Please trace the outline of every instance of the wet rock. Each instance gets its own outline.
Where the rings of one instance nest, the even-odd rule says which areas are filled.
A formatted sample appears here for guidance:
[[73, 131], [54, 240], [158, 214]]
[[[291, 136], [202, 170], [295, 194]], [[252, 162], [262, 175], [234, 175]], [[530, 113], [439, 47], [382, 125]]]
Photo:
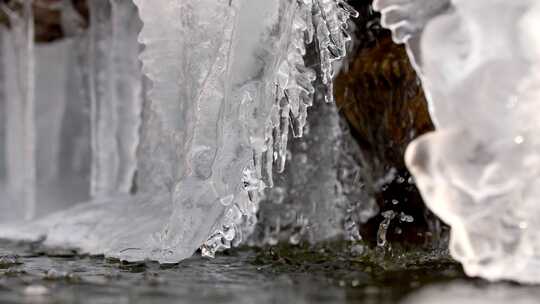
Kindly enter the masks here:
[[[33, 4], [33, 8], [35, 24], [35, 37], [37, 42], [51, 42], [67, 36], [62, 27], [62, 10], [64, 6], [63, 0], [34, 0]], [[71, 0], [73, 7], [80, 17], [83, 22], [81, 26], [86, 27], [88, 24], [88, 9], [86, 0]], [[0, 0], [1, 4], [5, 5], [5, 8], [16, 13], [18, 13], [22, 8], [20, 1], [14, 0]], [[5, 11], [0, 9], [0, 23], [9, 26], [9, 22]]]
[[361, 228], [361, 235], [370, 242], [375, 243], [379, 224], [384, 221], [382, 213], [389, 210], [410, 215], [415, 221], [393, 221], [388, 228], [388, 240], [418, 244], [428, 243], [438, 245], [444, 231], [444, 227], [425, 206], [404, 163], [404, 151], [412, 140], [434, 128], [430, 118], [425, 97], [418, 78], [409, 61], [404, 46], [393, 43], [390, 32], [382, 28], [379, 23], [379, 15], [371, 9], [370, 1], [350, 1], [360, 13], [360, 18], [355, 19], [355, 44], [349, 56], [349, 62], [344, 65], [335, 82], [335, 91], [336, 102], [341, 112], [345, 116], [360, 147], [364, 170], [362, 178], [366, 188], [375, 198], [382, 212]]

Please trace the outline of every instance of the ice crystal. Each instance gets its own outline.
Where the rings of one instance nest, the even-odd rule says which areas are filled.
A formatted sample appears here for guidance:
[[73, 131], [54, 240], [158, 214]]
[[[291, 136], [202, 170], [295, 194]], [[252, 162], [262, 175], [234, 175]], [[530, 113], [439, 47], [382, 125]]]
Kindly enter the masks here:
[[502, 0], [488, 1], [446, 0], [428, 1], [377, 0], [374, 5], [383, 15], [383, 24], [392, 30], [396, 41], [406, 43], [423, 84], [437, 131], [424, 135], [412, 143], [406, 154], [406, 161], [427, 204], [438, 216], [452, 227], [450, 249], [453, 256], [463, 263], [465, 271], [470, 275], [481, 276], [491, 280], [510, 279], [525, 282], [540, 283], [539, 248], [538, 232], [534, 224], [538, 215], [537, 171], [540, 161], [538, 155], [537, 124], [540, 76], [540, 40], [538, 32], [540, 16], [540, 6], [533, 0], [506, 1]]
[[[335, 62], [346, 56], [347, 20], [357, 13], [342, 0], [255, 0], [163, 0], [147, 1], [89, 0], [90, 24], [88, 31], [83, 30], [70, 1], [57, 6], [70, 39], [51, 45], [53, 53], [66, 56], [52, 56], [43, 66], [55, 64], [62, 73], [46, 86], [42, 76], [34, 79], [32, 56], [43, 57], [44, 50], [34, 51], [30, 5], [22, 16], [14, 15], [11, 29], [3, 29], [4, 41], [3, 70], [7, 85], [16, 81], [13, 92], [6, 89], [0, 105], [13, 114], [2, 133], [8, 144], [5, 180], [14, 200], [0, 205], [7, 208], [21, 200], [28, 203], [22, 209], [26, 218], [34, 217], [34, 208], [53, 202], [64, 202], [43, 209], [37, 219], [22, 226], [11, 224], [1, 225], [0, 237], [43, 239], [47, 245], [71, 246], [91, 254], [102, 254], [128, 260], [153, 259], [163, 262], [176, 262], [191, 255], [199, 246], [204, 255], [212, 256], [216, 251], [237, 244], [253, 231], [261, 193], [264, 189], [273, 185], [272, 172], [284, 170], [290, 129], [294, 137], [302, 136], [315, 90], [312, 83], [318, 76], [327, 87], [326, 98], [331, 101], [331, 86]], [[61, 172], [51, 181], [86, 179], [86, 186], [72, 188], [72, 197], [40, 178], [42, 163], [53, 172]], [[316, 44], [320, 57], [315, 69], [308, 67], [304, 60], [307, 44]], [[36, 103], [54, 110], [40, 116], [44, 128], [34, 126], [34, 93], [38, 97]], [[49, 201], [40, 193], [33, 199], [40, 183], [58, 191]], [[17, 43], [25, 45], [23, 53], [8, 52]], [[46, 87], [58, 94], [54, 100], [48, 100]], [[45, 151], [39, 141], [49, 141], [52, 151]], [[87, 200], [89, 195], [91, 201], [66, 208], [78, 200]]]

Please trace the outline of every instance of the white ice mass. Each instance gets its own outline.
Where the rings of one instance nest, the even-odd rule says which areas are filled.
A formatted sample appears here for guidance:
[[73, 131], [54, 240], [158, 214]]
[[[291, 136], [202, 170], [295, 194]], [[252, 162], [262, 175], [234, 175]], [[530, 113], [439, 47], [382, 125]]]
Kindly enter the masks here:
[[540, 283], [540, 237], [537, 218], [540, 214], [539, 193], [539, 172], [540, 165], [538, 129], [540, 90], [540, 3], [535, 0], [499, 0], [481, 1], [459, 0], [375, 0], [374, 7], [381, 12], [383, 25], [392, 30], [395, 41], [406, 43], [411, 58], [422, 81], [437, 130], [421, 137], [411, 144], [406, 154], [406, 161], [429, 208], [452, 227], [450, 249], [453, 256], [462, 263], [467, 274], [492, 280], [507, 279], [531, 283]]
[[[1, 7], [10, 17], [10, 27], [1, 29], [1, 72], [0, 131], [0, 238], [42, 240], [46, 245], [78, 248], [81, 252], [131, 260], [153, 259], [162, 262], [177, 262], [192, 255], [199, 247], [205, 256], [241, 242], [253, 231], [262, 190], [273, 185], [272, 168], [282, 171], [286, 160], [289, 131], [294, 138], [302, 136], [315, 91], [312, 83], [317, 79], [325, 85], [327, 101], [332, 101], [332, 83], [335, 62], [344, 58], [349, 37], [346, 32], [348, 19], [357, 14], [344, 0], [133, 0], [89, 0], [90, 26], [88, 30], [77, 29], [78, 20], [70, 1], [64, 1], [61, 8], [62, 20], [71, 38], [46, 45], [34, 45], [31, 0], [26, 0], [22, 15]], [[308, 67], [304, 61], [307, 45], [313, 43], [318, 51], [316, 68]]]

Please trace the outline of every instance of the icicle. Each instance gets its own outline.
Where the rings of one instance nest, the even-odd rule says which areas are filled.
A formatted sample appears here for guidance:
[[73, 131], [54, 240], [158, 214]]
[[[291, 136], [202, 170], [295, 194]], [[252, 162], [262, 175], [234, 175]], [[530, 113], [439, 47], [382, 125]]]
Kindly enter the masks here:
[[91, 192], [93, 196], [101, 196], [119, 193], [129, 193], [132, 186], [136, 163], [135, 153], [138, 142], [138, 132], [140, 124], [140, 115], [142, 104], [142, 77], [140, 71], [138, 59], [139, 46], [135, 39], [140, 27], [136, 18], [136, 9], [130, 1], [105, 0], [89, 1], [90, 19], [90, 59], [90, 81], [92, 144], [92, 165]]
[[[242, 172], [236, 170], [235, 161], [228, 157], [238, 157], [238, 161], [245, 159], [237, 153], [241, 150], [236, 142], [240, 140], [235, 134], [235, 126], [231, 124], [234, 113], [233, 95], [230, 88], [233, 77], [229, 73], [232, 55], [233, 28], [236, 24], [236, 10], [226, 1], [205, 0], [185, 1], [160, 0], [156, 3], [142, 0], [136, 2], [144, 25], [139, 38], [146, 48], [141, 56], [144, 74], [153, 82], [144, 110], [143, 132], [140, 153], [140, 180], [146, 191], [167, 191], [172, 199], [173, 209], [169, 219], [157, 239], [161, 248], [155, 255], [162, 255], [161, 260], [174, 261], [188, 256], [211, 236], [222, 235], [215, 230], [223, 231], [218, 223], [227, 208], [220, 202], [226, 200], [232, 206], [236, 206], [238, 190], [234, 187], [240, 185]], [[239, 174], [238, 178], [229, 178], [228, 173]], [[224, 137], [229, 135], [236, 139], [225, 141]]]
[[[133, 81], [123, 73], [128, 64], [116, 55], [132, 54], [138, 47], [133, 43], [133, 50], [125, 49], [117, 29], [120, 1], [89, 0], [90, 12], [88, 82], [91, 105], [92, 141], [92, 194], [97, 197], [94, 201], [45, 218], [31, 228], [47, 234], [47, 245], [69, 244], [86, 252], [134, 260], [150, 258], [163, 262], [175, 262], [188, 257], [199, 247], [210, 257], [217, 250], [239, 244], [254, 228], [260, 193], [265, 187], [272, 186], [272, 165], [281, 171], [287, 157], [287, 141], [291, 125], [295, 136], [301, 136], [305, 127], [307, 111], [312, 102], [316, 72], [306, 67], [303, 57], [306, 52], [306, 42], [323, 38], [330, 41], [326, 47], [337, 45], [335, 53], [344, 54], [333, 30], [332, 20], [343, 20], [343, 10], [333, 1], [322, 3], [335, 9], [326, 12], [325, 23], [313, 16], [313, 1], [221, 0], [135, 0], [144, 24], [138, 39], [145, 47], [140, 57], [151, 87], [143, 108], [140, 145], [137, 156], [138, 193], [133, 196], [108, 198], [110, 194], [125, 192], [128, 184], [122, 177], [122, 162], [126, 154], [130, 160], [136, 141], [131, 135], [138, 124], [134, 119], [136, 111], [119, 111], [120, 103], [131, 106], [117, 90], [118, 85], [127, 85], [118, 79]], [[125, 171], [131, 176], [134, 168], [132, 163]], [[138, 86], [130, 86], [130, 92], [137, 92]], [[124, 151], [120, 137], [126, 139]]]
[[42, 210], [43, 202], [43, 198], [40, 189], [47, 188], [45, 192], [57, 192], [51, 189], [52, 184], [57, 184], [60, 177], [60, 165], [63, 160], [60, 155], [61, 146], [62, 124], [67, 105], [66, 94], [68, 62], [67, 60], [72, 41], [66, 40], [62, 40], [36, 46], [35, 53], [36, 62], [35, 67], [35, 91], [36, 99], [35, 103], [36, 151], [37, 177], [39, 204], [38, 211]]
[[[1, 162], [9, 166], [8, 173], [4, 172], [3, 182], [7, 182], [7, 190], [3, 190], [0, 197], [3, 201], [0, 208], [0, 217], [5, 217], [9, 220], [19, 220], [23, 218], [34, 218], [66, 206], [66, 203], [73, 203], [80, 198], [85, 199], [84, 192], [75, 187], [73, 175], [65, 176], [61, 170], [62, 165], [69, 162], [61, 156], [62, 142], [61, 138], [65, 135], [64, 122], [67, 105], [68, 68], [81, 68], [74, 65], [70, 66], [68, 60], [72, 44], [70, 40], [66, 39], [30, 47], [31, 51], [23, 43], [33, 43], [34, 36], [24, 26], [33, 26], [32, 22], [23, 20], [25, 15], [31, 15], [31, 3], [21, 9], [13, 12], [6, 6], [2, 8], [10, 18], [10, 30], [2, 30], [3, 54], [3, 72], [5, 76], [3, 98], [5, 119], [1, 120], [5, 134], [2, 143], [6, 159]], [[22, 195], [25, 191], [34, 197], [33, 203], [26, 202]], [[32, 183], [17, 181], [24, 175], [31, 175]], [[84, 185], [80, 178], [77, 186]], [[80, 119], [77, 124], [83, 124]], [[9, 205], [15, 206], [10, 210]], [[34, 139], [29, 141], [29, 136]]]
[[60, 153], [62, 159], [60, 173], [64, 178], [68, 178], [72, 181], [77, 180], [81, 185], [81, 195], [79, 201], [89, 200], [90, 188], [89, 182], [91, 173], [91, 141], [90, 110], [91, 106], [90, 89], [90, 79], [89, 58], [90, 54], [88, 32], [84, 30], [82, 17], [78, 14], [70, 0], [65, 0], [62, 12], [62, 29], [65, 34], [73, 36], [66, 61], [67, 77], [65, 92], [67, 102], [63, 120]]
[[[6, 152], [7, 148], [6, 135], [6, 120], [7, 116], [6, 107], [6, 80], [4, 59], [5, 55], [4, 46], [4, 36], [6, 35], [4, 28], [0, 27], [0, 193], [4, 193], [4, 189], [6, 180]], [[0, 204], [2, 204], [1, 200]]]
[[316, 30], [317, 43], [319, 51], [322, 77], [322, 82], [327, 85], [325, 97], [327, 102], [333, 102], [333, 84], [334, 70], [333, 63], [344, 58], [346, 54], [346, 43], [350, 38], [346, 31], [349, 17], [357, 17], [358, 13], [349, 5], [343, 0], [314, 0], [313, 9], [315, 13], [313, 17]]
[[129, 193], [133, 185], [137, 163], [136, 154], [139, 141], [139, 132], [142, 119], [141, 117], [143, 97], [142, 87], [143, 81], [139, 56], [141, 48], [137, 40], [142, 24], [138, 16], [138, 12], [132, 1], [120, 0], [112, 0], [113, 36], [112, 41], [113, 61], [115, 69], [114, 80], [115, 86], [113, 92], [114, 99], [118, 102], [117, 110], [119, 123], [117, 138], [118, 144], [119, 164], [116, 188], [118, 192]]
[[[257, 111], [256, 115], [245, 115], [241, 118], [249, 132], [250, 142], [253, 148], [253, 162], [247, 165], [248, 171], [256, 174], [261, 181], [257, 183], [244, 181], [244, 185], [257, 185], [260, 192], [266, 187], [273, 187], [272, 167], [275, 163], [277, 172], [282, 172], [285, 166], [289, 128], [292, 128], [293, 137], [302, 137], [307, 115], [307, 108], [312, 105], [314, 89], [312, 82], [316, 79], [316, 73], [305, 65], [303, 57], [306, 53], [306, 44], [312, 41], [316, 32], [319, 48], [334, 52], [333, 57], [321, 55], [322, 82], [327, 84], [328, 91], [325, 95], [331, 101], [332, 93], [333, 62], [345, 57], [345, 44], [349, 38], [345, 31], [347, 21], [350, 16], [357, 16], [357, 12], [341, 0], [319, 1], [304, 0], [296, 2], [279, 1], [280, 19], [276, 31], [276, 39], [279, 61], [276, 69], [266, 80], [267, 84], [264, 93], [249, 94], [251, 102], [245, 105], [243, 112]], [[250, 193], [244, 204], [251, 205], [254, 211], [242, 213], [244, 217], [253, 218], [259, 204], [255, 191], [246, 189]], [[221, 238], [210, 238], [203, 248], [211, 257], [215, 249], [225, 245], [216, 246], [216, 241]], [[258, 128], [258, 117], [267, 119], [265, 124]], [[221, 227], [225, 227], [231, 223], [224, 221]], [[249, 5], [245, 4], [240, 8], [248, 10]], [[317, 12], [321, 13], [324, 9], [324, 17], [318, 16]], [[240, 222], [235, 222], [235, 224], [246, 228]], [[246, 231], [253, 231], [249, 227]]]
[[[230, 247], [226, 231], [234, 226], [226, 220], [223, 225], [220, 222], [226, 208], [219, 201], [223, 198], [233, 196], [237, 204], [242, 171], [237, 168], [237, 162], [241, 163], [246, 156], [240, 144], [242, 139], [236, 128], [239, 103], [231, 89], [234, 85], [225, 79], [234, 77], [231, 59], [234, 54], [232, 50], [237, 34], [234, 30], [237, 25], [238, 13], [235, 7], [231, 7], [222, 1], [208, 0], [207, 8], [200, 2], [192, 11], [189, 22], [184, 22], [185, 30], [191, 37], [185, 39], [183, 51], [198, 59], [199, 67], [190, 67], [189, 75], [183, 74], [179, 81], [186, 82], [193, 82], [193, 86], [189, 88], [184, 84], [183, 90], [192, 101], [184, 113], [188, 116], [188, 125], [192, 127], [190, 139], [184, 146], [188, 149], [184, 163], [189, 170], [184, 178], [177, 180], [173, 194], [173, 203], [175, 207], [170, 221], [164, 231], [165, 245], [184, 246], [180, 241], [184, 239], [179, 231], [190, 231], [200, 246], [208, 238], [208, 231], [217, 230], [209, 239], [216, 240], [216, 234], [224, 243], [207, 244], [208, 248], [215, 248], [209, 251]], [[203, 217], [203, 222], [194, 227], [183, 220], [186, 215]], [[194, 73], [204, 75], [200, 78], [193, 77]], [[212, 25], [200, 20], [213, 20]], [[189, 50], [190, 44], [195, 45]]]
[[172, 191], [177, 177], [183, 176], [185, 151], [184, 144], [189, 140], [187, 135], [191, 128], [187, 124], [188, 114], [184, 109], [191, 101], [186, 93], [181, 91], [181, 85], [180, 81], [182, 73], [189, 68], [184, 56], [180, 56], [183, 34], [180, 21], [184, 18], [181, 13], [180, 5], [177, 1], [161, 0], [154, 2], [135, 0], [139, 13], [144, 25], [139, 36], [139, 42], [146, 46], [140, 56], [143, 66], [143, 72], [149, 80], [147, 95], [144, 105], [141, 138], [141, 142], [138, 153], [138, 167], [137, 184], [142, 192]]
[[88, 3], [90, 15], [89, 42], [89, 72], [91, 107], [91, 132], [92, 160], [90, 188], [92, 196], [99, 197], [116, 192], [116, 176], [119, 169], [119, 158], [115, 136], [118, 128], [117, 106], [112, 94], [112, 83], [111, 78], [113, 70], [111, 56], [111, 34], [112, 30], [111, 11], [109, 0], [93, 0]]
[[349, 17], [358, 17], [358, 13], [343, 0], [304, 0], [290, 6], [288, 18], [292, 20], [290, 28], [286, 29], [289, 33], [288, 45], [284, 46], [287, 52], [285, 59], [280, 63], [276, 81], [275, 104], [271, 120], [271, 133], [267, 133], [266, 138], [272, 138], [273, 148], [273, 159], [278, 168], [277, 172], [282, 172], [284, 168], [289, 126], [292, 126], [293, 137], [301, 137], [306, 123], [307, 110], [312, 104], [314, 89], [312, 82], [316, 79], [316, 73], [311, 69], [306, 67], [303, 57], [306, 53], [306, 44], [311, 43], [315, 38], [319, 51], [319, 59], [321, 75], [321, 82], [326, 85], [324, 95], [327, 102], [333, 102], [333, 79], [334, 75], [333, 64], [344, 57], [346, 53], [346, 42], [350, 40], [349, 36], [346, 31]]
[[[276, 35], [279, 63], [276, 70], [266, 79], [267, 84], [264, 93], [249, 94], [251, 102], [245, 105], [243, 112], [257, 111], [256, 115], [245, 114], [241, 119], [249, 131], [250, 142], [253, 148], [253, 163], [247, 164], [250, 177], [257, 176], [262, 182], [252, 182], [252, 178], [244, 177], [243, 181], [249, 194], [246, 200], [239, 199], [240, 204], [252, 205], [252, 212], [243, 212], [243, 217], [251, 218], [255, 221], [255, 213], [258, 208], [258, 196], [253, 194], [273, 185], [272, 176], [272, 165], [276, 164], [276, 172], [282, 172], [285, 166], [289, 128], [292, 128], [293, 137], [302, 137], [307, 115], [307, 108], [312, 105], [314, 89], [312, 82], [316, 79], [316, 73], [311, 69], [306, 67], [303, 57], [306, 53], [306, 44], [311, 42], [316, 31], [319, 48], [331, 48], [337, 53], [333, 58], [321, 56], [322, 81], [329, 88], [325, 96], [330, 99], [333, 93], [331, 87], [333, 74], [332, 65], [333, 61], [341, 59], [345, 54], [345, 44], [349, 36], [344, 32], [348, 18], [358, 14], [343, 1], [316, 1], [305, 0], [296, 2], [282, 1], [278, 5], [281, 15]], [[211, 257], [218, 248], [230, 246], [225, 243], [216, 246], [216, 242], [222, 238], [211, 237], [201, 248]], [[314, 5], [325, 10], [325, 17], [312, 16], [313, 11], [317, 12]], [[233, 222], [250, 233], [252, 228], [244, 222]], [[255, 127], [260, 123], [257, 117], [268, 119], [260, 128]], [[222, 227], [227, 227], [232, 222], [223, 221]], [[258, 186], [258, 191], [250, 190]], [[250, 5], [246, 5], [242, 9], [247, 9]]]
[[[4, 56], [4, 74], [10, 76], [6, 78], [6, 112], [10, 114], [6, 116], [7, 178], [7, 185], [8, 199], [14, 207], [10, 218], [15, 219], [19, 216], [30, 220], [35, 214], [36, 170], [35, 106], [34, 88], [35, 84], [34, 65], [34, 24], [32, 8], [32, 0], [26, 0], [23, 4], [21, 17], [3, 5], [4, 12], [8, 14], [11, 29], [3, 32]], [[23, 206], [18, 215], [17, 206]]]

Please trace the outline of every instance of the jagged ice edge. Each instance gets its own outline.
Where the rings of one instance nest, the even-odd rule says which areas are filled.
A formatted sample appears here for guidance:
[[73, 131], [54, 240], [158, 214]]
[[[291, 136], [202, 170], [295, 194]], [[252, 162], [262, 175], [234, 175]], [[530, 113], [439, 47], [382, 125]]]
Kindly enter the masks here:
[[[343, 59], [346, 55], [346, 42], [352, 40], [347, 32], [349, 19], [358, 17], [359, 13], [344, 0], [297, 0], [290, 35], [291, 39], [275, 76], [275, 93], [272, 99], [273, 104], [270, 116], [265, 124], [265, 140], [262, 156], [253, 148], [253, 162], [244, 169], [242, 182], [249, 198], [248, 204], [225, 199], [221, 203], [229, 205], [221, 224], [200, 248], [203, 256], [213, 257], [217, 251], [230, 248], [243, 242], [243, 235], [248, 235], [252, 232], [257, 221], [256, 216], [261, 193], [265, 188], [273, 186], [272, 171], [274, 163], [280, 173], [284, 171], [287, 151], [289, 128], [293, 130], [293, 137], [302, 137], [307, 118], [307, 109], [312, 105], [315, 89], [312, 83], [317, 77], [314, 70], [306, 66], [304, 59], [307, 45], [315, 42], [318, 49], [321, 82], [327, 86], [325, 97], [326, 102], [333, 102], [333, 90], [334, 62]], [[246, 91], [243, 102], [252, 98]]]

